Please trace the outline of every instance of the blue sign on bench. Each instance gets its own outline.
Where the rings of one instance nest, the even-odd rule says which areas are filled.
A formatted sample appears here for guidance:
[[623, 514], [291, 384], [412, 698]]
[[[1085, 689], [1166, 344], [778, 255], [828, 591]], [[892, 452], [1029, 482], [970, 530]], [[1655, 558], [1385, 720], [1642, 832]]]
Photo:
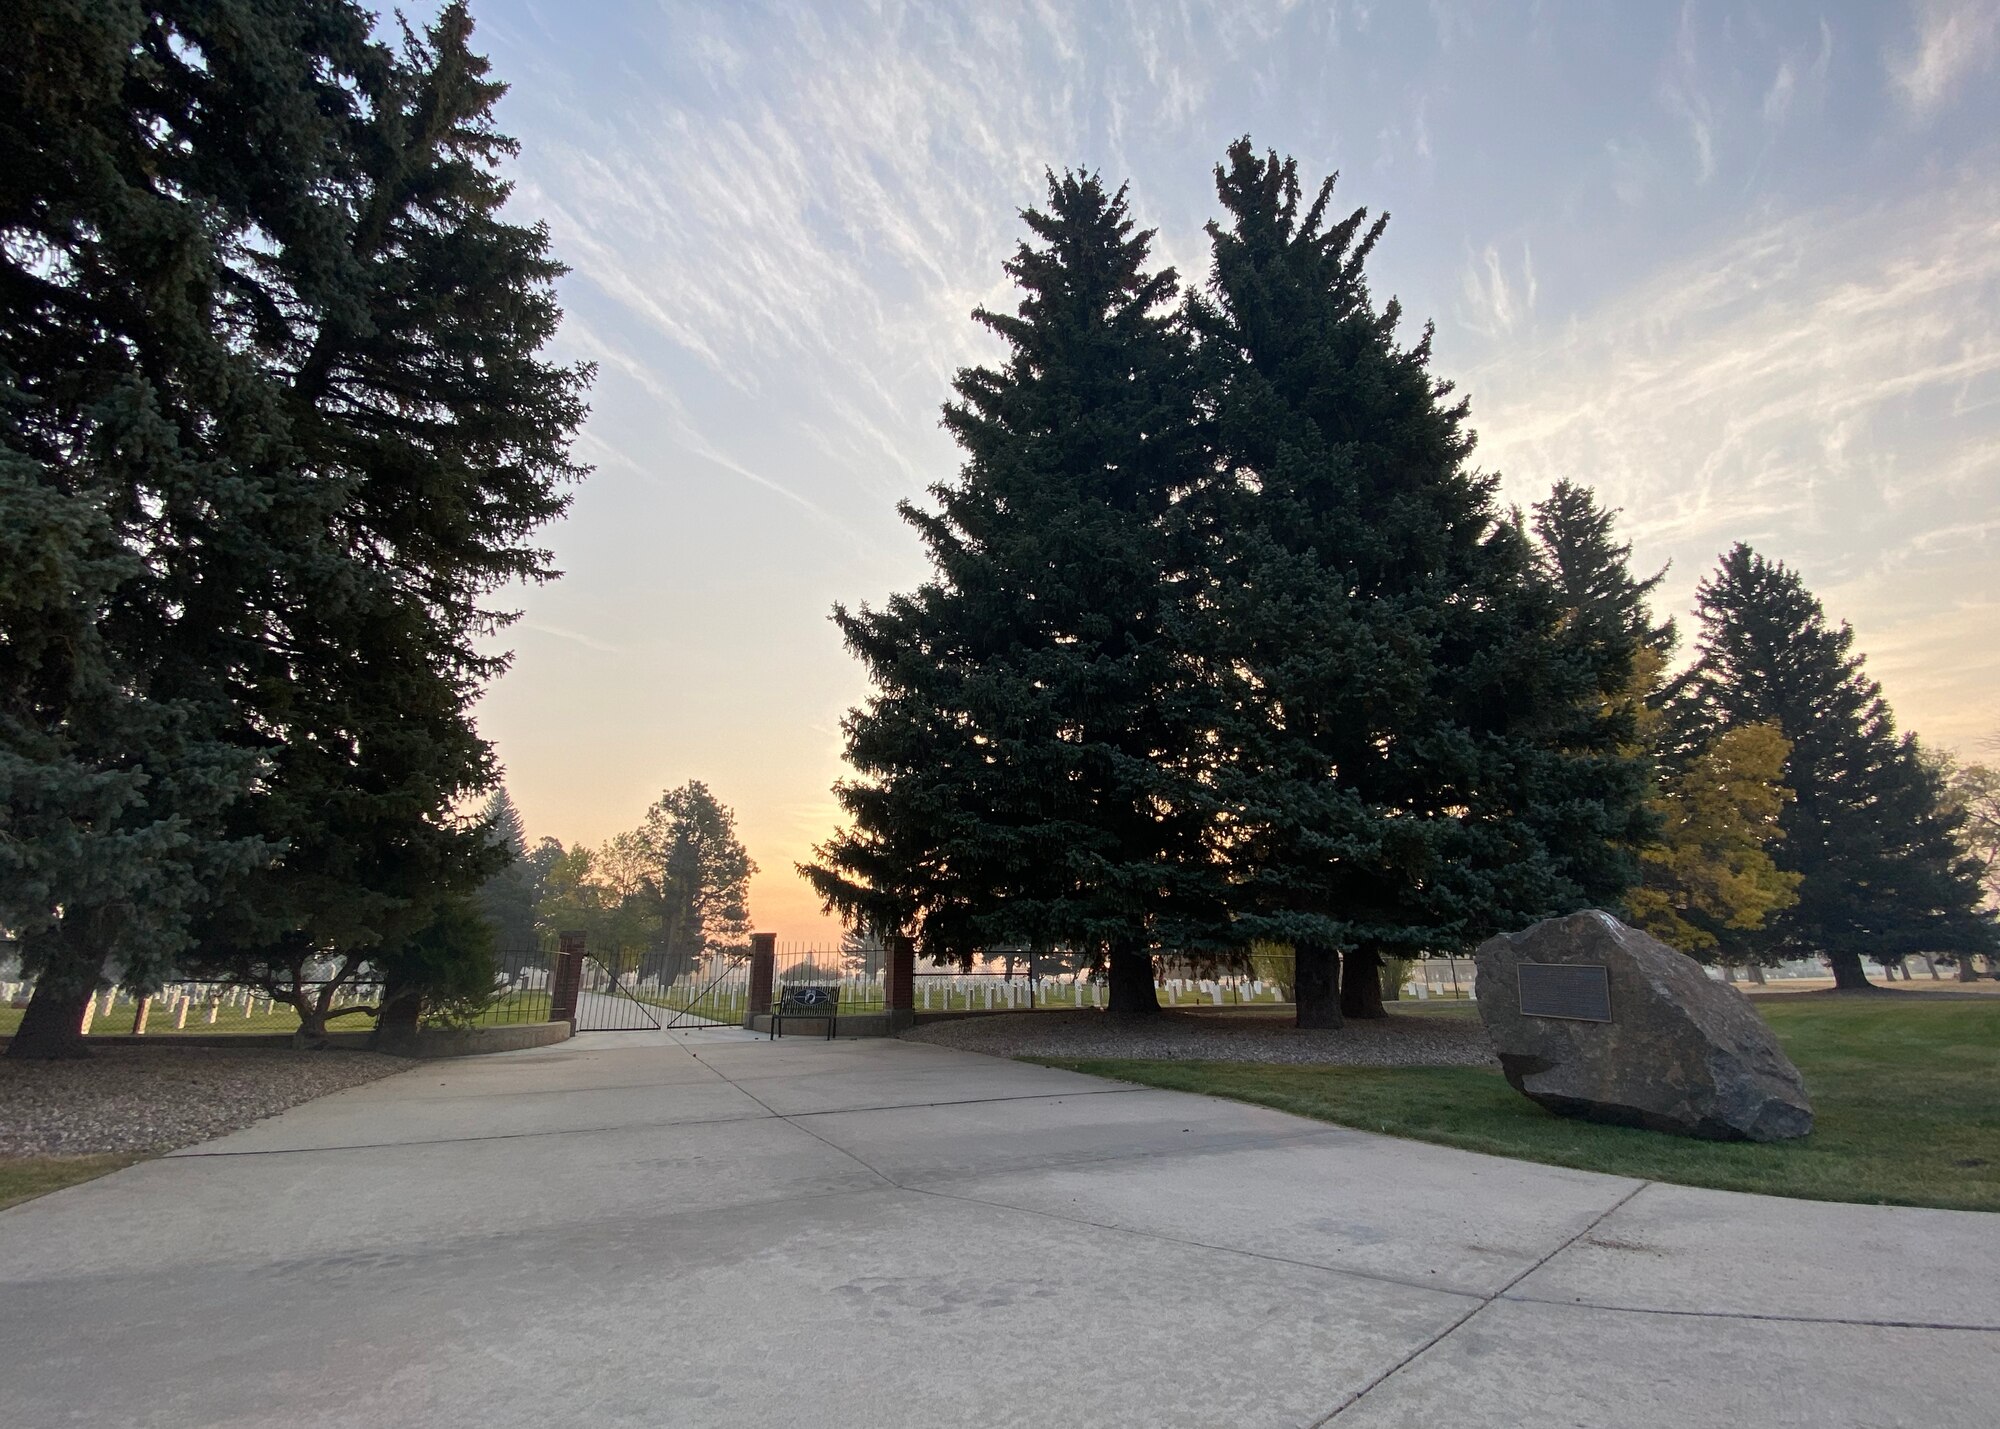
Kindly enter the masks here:
[[770, 1038], [780, 1035], [783, 1022], [787, 1017], [825, 1020], [827, 1040], [833, 1040], [837, 1023], [839, 986], [821, 985], [783, 986], [771, 1016]]

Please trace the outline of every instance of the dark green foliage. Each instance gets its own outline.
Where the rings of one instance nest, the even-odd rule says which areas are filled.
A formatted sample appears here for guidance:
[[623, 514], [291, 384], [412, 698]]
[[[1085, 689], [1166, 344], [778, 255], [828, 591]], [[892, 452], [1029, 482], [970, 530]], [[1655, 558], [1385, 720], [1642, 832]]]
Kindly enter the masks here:
[[[198, 110], [161, 16], [140, 7], [42, 1], [12, 10], [0, 69], [0, 377], [0, 522], [9, 548], [0, 562], [0, 779], [6, 782], [0, 919], [20, 930], [37, 991], [11, 1055], [74, 1055], [82, 1003], [108, 974], [145, 986], [186, 943], [186, 919], [215, 881], [263, 851], [256, 838], [221, 822], [261, 769], [238, 735], [245, 652], [258, 643], [273, 570], [283, 563], [282, 476], [274, 451], [275, 393], [228, 331], [217, 292], [222, 255], [257, 223], [270, 157], [283, 151], [298, 111], [271, 114], [268, 148], [221, 162], [178, 141], [221, 117], [259, 78], [224, 63], [208, 81], [215, 108]], [[260, 44], [282, 44], [300, 21], [264, 13], [245, 18]]]
[[543, 887], [538, 865], [529, 858], [525, 825], [504, 784], [495, 788], [485, 807], [481, 820], [490, 843], [508, 856], [509, 862], [479, 885], [476, 901], [494, 934], [496, 948], [505, 953], [524, 954], [537, 947], [535, 918]]
[[502, 91], [467, 47], [471, 26], [462, 6], [452, 4], [423, 37], [407, 34], [400, 53], [371, 47], [351, 76], [367, 105], [340, 128], [337, 155], [294, 242], [247, 265], [246, 300], [261, 317], [267, 365], [281, 384], [300, 478], [346, 494], [325, 532], [351, 559], [336, 592], [316, 591], [290, 608], [291, 636], [261, 702], [275, 774], [253, 809], [256, 830], [286, 846], [277, 864], [243, 882], [207, 929], [207, 966], [284, 990], [309, 973], [354, 976], [374, 948], [430, 924], [437, 898], [474, 889], [506, 859], [478, 824], [454, 814], [463, 797], [493, 782], [491, 749], [473, 728], [468, 709], [482, 682], [503, 671], [507, 657], [478, 650], [477, 639], [510, 619], [484, 602], [502, 583], [553, 575], [529, 535], [568, 504], [559, 487], [580, 473], [567, 456], [587, 373], [551, 366], [536, 356], [559, 320], [550, 285], [563, 269], [547, 254], [546, 233], [502, 221], [508, 186], [491, 171], [515, 146], [492, 129], [491, 110]]
[[1601, 506], [1591, 488], [1562, 479], [1556, 483], [1547, 499], [1533, 506], [1531, 524], [1545, 578], [1554, 586], [1573, 620], [1604, 646], [1649, 647], [1664, 654], [1671, 651], [1677, 639], [1673, 619], [1653, 620], [1649, 598], [1666, 577], [1666, 567], [1644, 580], [1635, 579], [1630, 568], [1631, 545], [1614, 539], [1614, 527], [1619, 511]]
[[1495, 506], [1494, 478], [1471, 468], [1465, 403], [1429, 372], [1429, 331], [1411, 347], [1398, 342], [1399, 305], [1372, 303], [1363, 267], [1385, 224], [1360, 210], [1330, 222], [1331, 179], [1305, 204], [1293, 161], [1259, 157], [1243, 140], [1216, 174], [1226, 220], [1210, 226], [1215, 262], [1207, 297], [1195, 304], [1223, 478], [1202, 494], [1210, 583], [1194, 642], [1230, 697], [1215, 788], [1229, 815], [1241, 936], [1290, 943], [1298, 950], [1300, 1021], [1329, 1026], [1333, 959], [1346, 949], [1343, 1000], [1350, 1015], [1380, 1015], [1379, 960], [1458, 946], [1497, 930], [1618, 898], [1634, 877], [1632, 850], [1645, 834], [1646, 766], [1626, 753], [1631, 713], [1607, 708], [1602, 695], [1630, 678], [1630, 643], [1594, 641], [1564, 618], [1565, 600], [1539, 574], [1527, 539]]
[[933, 579], [878, 611], [837, 609], [835, 619], [878, 691], [846, 723], [848, 759], [861, 776], [836, 789], [854, 827], [826, 843], [805, 873], [830, 906], [867, 928], [913, 930], [931, 957], [956, 957], [993, 942], [1098, 949], [1110, 956], [1114, 1009], [1142, 1011], [1151, 1004], [1150, 953], [1217, 936], [1224, 920], [1224, 888], [1203, 774], [1207, 696], [1180, 639], [1178, 609], [1188, 597], [1185, 549], [1172, 535], [1174, 502], [1203, 476], [1189, 338], [1171, 314], [1175, 275], [1147, 270], [1151, 232], [1135, 232], [1122, 190], [1110, 195], [1093, 175], [1050, 177], [1048, 210], [1023, 214], [1032, 235], [1006, 266], [1023, 293], [1016, 314], [975, 313], [1010, 349], [1002, 366], [962, 370], [944, 421], [966, 455], [959, 478], [933, 487], [937, 510], [902, 509], [929, 549]]
[[[351, 975], [369, 948], [429, 923], [437, 895], [475, 886], [494, 865], [485, 833], [453, 810], [492, 779], [491, 757], [467, 713], [481, 683], [506, 665], [476, 643], [506, 621], [485, 599], [504, 582], [553, 574], [527, 536], [562, 509], [586, 372], [549, 366], [536, 356], [558, 319], [545, 234], [501, 220], [506, 187], [491, 169], [513, 146], [491, 129], [497, 87], [465, 45], [471, 25], [459, 4], [396, 51], [371, 40], [372, 16], [347, 1], [85, 4], [35, 0], [10, 28], [0, 134], [12, 157], [0, 186], [0, 358], [12, 508], [28, 482], [71, 502], [58, 523], [79, 533], [76, 568], [116, 573], [103, 585], [84, 578], [46, 627], [90, 625], [101, 641], [101, 678], [134, 715], [78, 718], [76, 698], [34, 712], [42, 743], [8, 733], [9, 752], [49, 771], [144, 772], [106, 830], [172, 832], [208, 894], [199, 967], [290, 990], [311, 972]], [[145, 894], [164, 954], [184, 938], [193, 899]], [[96, 981], [106, 950], [92, 943], [40, 989]], [[154, 756], [133, 730], [172, 730], [169, 753]], [[33, 702], [10, 669], [0, 699], [23, 711]], [[62, 838], [44, 832], [35, 856], [62, 862]], [[158, 971], [127, 961], [130, 982]], [[89, 911], [67, 901], [65, 925]]]
[[1797, 904], [1775, 916], [1761, 932], [1742, 935], [1748, 956], [1827, 956], [1842, 987], [1865, 987], [1864, 956], [1888, 962], [1918, 952], [1963, 955], [1995, 948], [1993, 916], [1980, 910], [1978, 867], [1956, 840], [1964, 814], [1947, 799], [1937, 770], [1922, 759], [1913, 736], [1898, 734], [1878, 684], [1866, 676], [1849, 627], [1832, 627], [1797, 573], [1738, 544], [1697, 592], [1701, 633], [1696, 664], [1677, 694], [1676, 725], [1704, 736], [1759, 723], [1775, 724], [1792, 743], [1784, 781], [1797, 795], [1780, 819], [1786, 838], [1772, 850], [1781, 867], [1802, 874]]
[[407, 933], [379, 947], [373, 958], [384, 979], [383, 1003], [378, 1026], [385, 1041], [414, 1030], [420, 1022], [449, 1026], [468, 1025], [490, 1003], [499, 981], [492, 931], [473, 901], [461, 894], [435, 899], [429, 906], [429, 916]]
[[718, 802], [703, 781], [691, 781], [680, 789], [666, 791], [650, 809], [637, 835], [648, 867], [647, 890], [657, 906], [661, 965], [656, 971], [662, 984], [671, 984], [705, 954], [747, 952], [750, 928], [746, 884], [756, 869], [736, 835], [733, 812]]

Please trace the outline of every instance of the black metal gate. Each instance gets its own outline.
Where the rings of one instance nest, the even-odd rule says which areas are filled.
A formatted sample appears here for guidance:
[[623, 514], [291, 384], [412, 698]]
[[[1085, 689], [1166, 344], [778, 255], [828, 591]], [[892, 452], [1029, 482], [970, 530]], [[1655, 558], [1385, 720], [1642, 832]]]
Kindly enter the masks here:
[[576, 1032], [686, 1030], [742, 1025], [748, 997], [748, 958], [740, 955], [671, 956], [662, 949], [587, 951], [577, 997]]

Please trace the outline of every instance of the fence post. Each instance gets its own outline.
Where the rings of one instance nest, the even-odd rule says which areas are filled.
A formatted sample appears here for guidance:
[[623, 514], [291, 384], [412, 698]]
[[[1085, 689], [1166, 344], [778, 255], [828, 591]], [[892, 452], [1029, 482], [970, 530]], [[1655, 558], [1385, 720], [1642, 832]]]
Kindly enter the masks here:
[[756, 1017], [759, 1013], [770, 1014], [773, 997], [776, 934], [772, 933], [753, 933], [750, 938], [749, 991], [743, 1026], [754, 1030]]
[[887, 957], [885, 969], [885, 1013], [891, 1034], [913, 1026], [915, 1013], [914, 984], [915, 941], [908, 935], [894, 935], [887, 939]]
[[574, 1033], [585, 949], [585, 934], [580, 931], [559, 932], [559, 950], [551, 982], [551, 1003], [549, 1021], [570, 1021]]

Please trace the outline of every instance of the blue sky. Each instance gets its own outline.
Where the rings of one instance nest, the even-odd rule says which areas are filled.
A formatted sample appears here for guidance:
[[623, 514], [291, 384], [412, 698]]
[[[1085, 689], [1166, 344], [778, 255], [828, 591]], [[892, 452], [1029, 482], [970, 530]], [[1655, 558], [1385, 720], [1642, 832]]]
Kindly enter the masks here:
[[598, 467], [552, 539], [567, 578], [521, 595], [515, 666], [481, 706], [532, 832], [592, 843], [635, 822], [659, 789], [698, 776], [735, 808], [761, 874], [751, 893], [757, 923], [792, 938], [825, 930], [790, 866], [834, 826], [842, 714], [866, 689], [826, 617], [833, 601], [873, 600], [924, 575], [917, 544], [892, 508], [957, 465], [936, 418], [953, 370], [993, 354], [966, 314], [1009, 299], [1001, 268], [1046, 166], [1083, 165], [1127, 181], [1164, 261], [1200, 282], [1214, 162], [1239, 134], [1340, 177], [1339, 202], [1393, 215], [1372, 270], [1375, 291], [1436, 325], [1436, 368], [1470, 394], [1481, 462], [1524, 504], [1569, 475], [1623, 508], [1642, 565], [1672, 564], [1665, 602], [1679, 613], [1720, 550], [1739, 538], [1794, 564], [1858, 639], [1906, 726], [1969, 754], [2000, 729], [2000, 597], [1992, 590], [2000, 496], [2000, 3], [1728, 4], [653, 4], [474, 0], [479, 41], [512, 88], [500, 118], [521, 143], [516, 208], [547, 223], [570, 273], [560, 354], [601, 365], [581, 456]]

